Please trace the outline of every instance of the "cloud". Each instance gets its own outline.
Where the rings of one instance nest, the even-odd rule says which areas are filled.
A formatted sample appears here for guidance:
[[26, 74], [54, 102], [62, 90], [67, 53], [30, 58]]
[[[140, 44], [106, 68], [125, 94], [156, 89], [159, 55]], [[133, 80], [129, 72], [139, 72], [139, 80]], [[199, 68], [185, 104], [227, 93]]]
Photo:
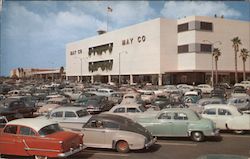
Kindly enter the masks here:
[[163, 8], [161, 11], [161, 13], [164, 17], [169, 18], [175, 18], [173, 19], [181, 18], [185, 16], [190, 16], [194, 15], [201, 16], [213, 16], [216, 14], [219, 16], [224, 15], [224, 17], [229, 18], [237, 18], [241, 16], [241, 13], [238, 11], [228, 6], [223, 2], [206, 2], [198, 1], [200, 2], [189, 1], [185, 1], [179, 2], [171, 1], [165, 3]]

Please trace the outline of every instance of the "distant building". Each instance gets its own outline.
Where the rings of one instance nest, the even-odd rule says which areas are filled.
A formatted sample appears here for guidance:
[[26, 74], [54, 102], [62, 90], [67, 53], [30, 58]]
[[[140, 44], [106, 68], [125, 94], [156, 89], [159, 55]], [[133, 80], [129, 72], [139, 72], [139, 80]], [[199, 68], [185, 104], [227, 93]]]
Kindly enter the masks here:
[[[45, 69], [29, 68], [19, 68], [11, 70], [10, 75], [10, 77], [17, 78], [27, 78], [44, 79], [51, 79], [49, 80], [59, 79], [61, 78], [61, 74], [60, 69]], [[65, 78], [65, 73], [63, 69], [62, 77], [63, 76], [62, 78]]]
[[[215, 48], [219, 48], [222, 54], [219, 58], [218, 67], [219, 81], [234, 83], [234, 50], [232, 47], [231, 39], [238, 36], [243, 44], [240, 48], [245, 48], [249, 50], [250, 46], [250, 21], [231, 20], [217, 17], [192, 16], [176, 20], [169, 20], [162, 18], [152, 20], [113, 31], [101, 34], [94, 37], [66, 44], [66, 77], [70, 79], [86, 81], [117, 82], [121, 74], [121, 83], [133, 83], [148, 82], [161, 85], [163, 84], [194, 83], [209, 83], [211, 78], [212, 56], [211, 51]], [[242, 80], [242, 74], [243, 66], [241, 58], [238, 55], [238, 71], [239, 81]], [[250, 79], [250, 58], [248, 58], [246, 64], [247, 78]], [[222, 44], [214, 43], [219, 40]]]

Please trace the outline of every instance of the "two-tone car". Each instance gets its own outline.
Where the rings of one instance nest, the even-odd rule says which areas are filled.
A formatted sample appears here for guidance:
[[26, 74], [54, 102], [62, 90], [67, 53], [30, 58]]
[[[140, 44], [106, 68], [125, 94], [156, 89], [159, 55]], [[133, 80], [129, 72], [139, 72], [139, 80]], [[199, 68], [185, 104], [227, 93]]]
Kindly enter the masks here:
[[150, 132], [139, 124], [132, 120], [128, 118], [122, 116], [109, 114], [97, 114], [99, 115], [92, 116], [89, 120], [83, 127], [82, 132], [84, 135], [84, 143], [87, 147], [115, 149], [119, 152], [125, 153], [131, 150], [135, 150], [147, 148], [151, 146], [156, 142], [156, 138], [153, 138]]
[[0, 129], [0, 154], [6, 155], [25, 156], [33, 156], [37, 159], [47, 159], [48, 157], [55, 158], [60, 158], [69, 156], [74, 154], [83, 150], [86, 146], [83, 145], [83, 136], [76, 133], [64, 131], [56, 122], [52, 122], [47, 120], [39, 119], [34, 119], [28, 118], [30, 119], [21, 119], [13, 120], [7, 123], [3, 129]]
[[185, 108], [170, 108], [166, 109], [162, 109], [156, 116], [152, 117], [136, 118], [135, 120], [147, 129], [154, 135], [152, 136], [163, 137], [189, 137], [194, 141], [195, 141], [199, 142], [204, 140], [206, 136], [218, 136], [219, 134], [219, 130], [215, 128], [215, 125], [211, 120], [202, 118], [195, 112], [192, 110]]

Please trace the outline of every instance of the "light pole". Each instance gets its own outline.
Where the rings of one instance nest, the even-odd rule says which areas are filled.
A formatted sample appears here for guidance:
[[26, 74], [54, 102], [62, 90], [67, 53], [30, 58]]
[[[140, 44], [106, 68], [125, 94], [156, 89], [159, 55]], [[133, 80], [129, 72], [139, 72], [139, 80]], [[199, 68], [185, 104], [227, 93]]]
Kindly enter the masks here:
[[[80, 76], [78, 82], [82, 81], [82, 60], [86, 58], [80, 57], [81, 58], [75, 57], [75, 58], [80, 60]], [[87, 58], [86, 59], [87, 59]]]
[[211, 86], [214, 87], [214, 80], [212, 79], [214, 79], [213, 64], [213, 48], [215, 47], [213, 47], [217, 42], [220, 46], [222, 43], [223, 42], [219, 41], [212, 42], [208, 40], [203, 40], [203, 42], [209, 42], [207, 43], [211, 44], [212, 48], [211, 49], [211, 64], [212, 62], [211, 71]]
[[120, 68], [120, 63], [121, 59], [120, 61], [121, 53], [127, 53], [127, 51], [121, 51], [123, 52], [119, 52], [119, 70], [118, 81], [118, 85], [120, 88], [121, 82], [121, 77], [120, 73], [121, 75], [121, 69], [120, 71], [121, 66]]

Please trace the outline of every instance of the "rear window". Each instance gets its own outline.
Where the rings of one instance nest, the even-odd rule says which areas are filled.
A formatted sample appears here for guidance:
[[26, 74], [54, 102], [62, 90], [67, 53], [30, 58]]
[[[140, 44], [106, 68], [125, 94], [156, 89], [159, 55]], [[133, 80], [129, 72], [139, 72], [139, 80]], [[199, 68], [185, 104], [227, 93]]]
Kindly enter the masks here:
[[45, 136], [51, 134], [61, 131], [63, 131], [63, 129], [57, 124], [52, 124], [47, 126], [46, 126], [39, 130], [38, 132], [41, 136]]
[[85, 110], [78, 110], [80, 111], [76, 111], [76, 112], [78, 116], [79, 117], [83, 117], [89, 115], [89, 113]]

